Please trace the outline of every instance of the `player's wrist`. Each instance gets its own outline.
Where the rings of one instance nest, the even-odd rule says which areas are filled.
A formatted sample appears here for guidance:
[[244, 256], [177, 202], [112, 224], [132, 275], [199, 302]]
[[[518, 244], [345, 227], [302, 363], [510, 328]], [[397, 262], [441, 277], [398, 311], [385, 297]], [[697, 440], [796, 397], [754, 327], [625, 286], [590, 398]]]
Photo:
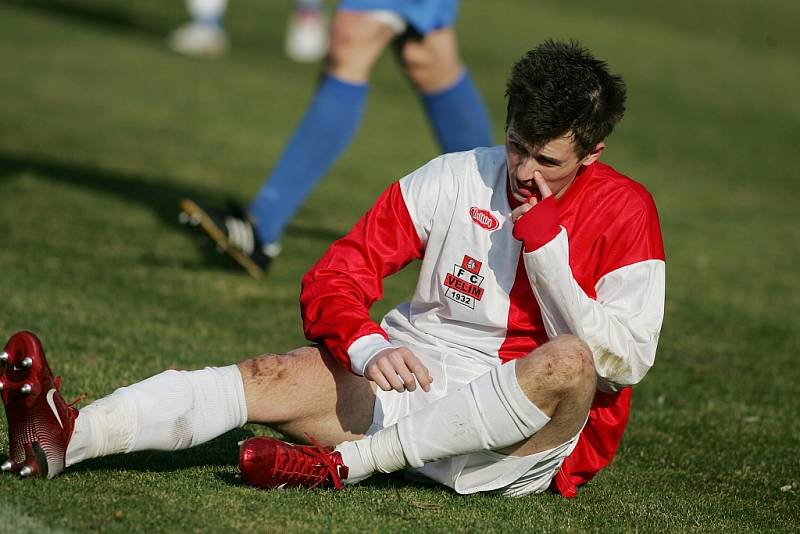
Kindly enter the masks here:
[[383, 334], [371, 334], [360, 337], [349, 346], [347, 351], [351, 366], [351, 370], [358, 375], [364, 376], [367, 367], [375, 358], [380, 353], [385, 350], [394, 348]]
[[513, 236], [524, 243], [525, 252], [533, 252], [548, 243], [558, 235], [560, 228], [558, 221], [558, 209], [554, 197], [550, 196], [537, 203], [534, 207], [522, 216], [514, 225]]

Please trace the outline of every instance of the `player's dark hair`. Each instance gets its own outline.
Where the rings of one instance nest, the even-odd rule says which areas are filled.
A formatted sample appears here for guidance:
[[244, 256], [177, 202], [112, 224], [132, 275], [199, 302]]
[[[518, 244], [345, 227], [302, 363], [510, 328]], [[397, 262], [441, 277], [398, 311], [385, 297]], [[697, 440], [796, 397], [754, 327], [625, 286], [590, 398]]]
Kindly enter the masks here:
[[621, 77], [610, 73], [606, 62], [593, 57], [588, 50], [575, 41], [567, 42], [548, 40], [529, 52], [513, 66], [506, 88], [507, 104], [506, 129], [512, 122], [515, 131], [528, 143], [537, 149], [551, 140], [569, 134], [574, 138], [579, 159], [588, 154], [611, 133], [615, 125], [622, 119], [625, 109], [626, 87]]

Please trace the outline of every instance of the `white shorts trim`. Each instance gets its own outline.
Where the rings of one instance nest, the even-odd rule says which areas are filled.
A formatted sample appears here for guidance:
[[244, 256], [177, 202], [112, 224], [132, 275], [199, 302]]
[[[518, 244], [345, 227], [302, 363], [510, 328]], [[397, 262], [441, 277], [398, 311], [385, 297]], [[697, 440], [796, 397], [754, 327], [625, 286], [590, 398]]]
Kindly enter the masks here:
[[371, 10], [366, 12], [370, 17], [388, 26], [398, 35], [404, 33], [408, 26], [406, 20], [396, 12], [388, 10]]

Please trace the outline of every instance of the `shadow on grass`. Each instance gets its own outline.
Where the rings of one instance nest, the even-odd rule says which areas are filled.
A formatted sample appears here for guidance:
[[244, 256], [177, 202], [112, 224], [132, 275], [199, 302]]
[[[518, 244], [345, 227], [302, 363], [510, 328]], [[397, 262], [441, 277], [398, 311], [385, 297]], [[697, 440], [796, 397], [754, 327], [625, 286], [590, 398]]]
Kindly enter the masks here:
[[[178, 227], [179, 202], [182, 197], [203, 198], [221, 198], [222, 193], [208, 189], [194, 189], [172, 182], [168, 178], [161, 176], [152, 176], [148, 177], [123, 171], [102, 169], [81, 164], [38, 156], [13, 154], [0, 151], [0, 182], [22, 173], [31, 173], [39, 177], [71, 185], [141, 205], [151, 210], [168, 226]], [[182, 267], [190, 269], [203, 269], [212, 268], [222, 270], [229, 270], [236, 267], [233, 260], [217, 252], [211, 242], [194, 229], [189, 229], [194, 236], [198, 249], [203, 256], [202, 262], [183, 262]], [[143, 258], [144, 262], [159, 263], [153, 258]]]
[[[227, 196], [225, 192], [204, 188], [190, 188], [184, 185], [171, 182], [168, 178], [161, 176], [148, 176], [115, 170], [104, 169], [56, 159], [39, 156], [9, 153], [0, 150], [0, 181], [9, 179], [15, 175], [28, 172], [47, 179], [70, 184], [86, 189], [113, 196], [142, 205], [152, 210], [169, 226], [178, 226], [179, 200], [186, 197], [210, 200], [225, 205], [221, 199]], [[291, 223], [287, 230], [287, 234], [329, 243], [341, 237], [340, 232], [298, 223]], [[201, 249], [206, 253], [211, 264], [229, 267], [232, 262], [218, 254], [204, 240]]]
[[244, 429], [235, 429], [205, 444], [189, 449], [177, 451], [145, 451], [128, 454], [124, 454], [88, 460], [70, 468], [68, 472], [76, 472], [110, 470], [119, 470], [167, 473], [196, 467], [211, 466], [234, 466], [238, 464], [238, 442], [253, 436], [253, 433]]
[[[425, 488], [432, 491], [455, 496], [459, 495], [455, 491], [446, 486], [438, 484], [431, 480], [423, 480], [425, 477], [415, 477], [404, 472], [397, 472], [388, 474], [378, 473], [363, 481], [358, 484], [358, 488], [366, 488], [376, 491], [385, 491], [395, 492], [406, 489], [420, 489]], [[245, 486], [247, 485], [241, 478], [238, 472], [220, 471], [215, 472], [214, 477], [218, 480], [230, 486]], [[326, 491], [326, 488], [320, 488], [316, 491]], [[397, 496], [401, 501], [403, 497]], [[344, 486], [346, 490], [348, 486]]]
[[142, 205], [152, 210], [166, 223], [173, 226], [178, 225], [179, 200], [184, 197], [212, 198], [221, 196], [220, 192], [207, 189], [192, 189], [184, 185], [173, 183], [167, 178], [162, 176], [148, 176], [116, 170], [102, 169], [81, 164], [38, 156], [13, 154], [0, 151], [0, 180], [6, 180], [17, 174], [32, 173], [40, 177], [113, 196]]
[[81, 2], [61, 0], [7, 0], [6, 3], [16, 8], [43, 13], [72, 22], [77, 22], [116, 31], [141, 34], [162, 40], [170, 28], [160, 25], [153, 21], [132, 16], [123, 6], [129, 4], [102, 2]]

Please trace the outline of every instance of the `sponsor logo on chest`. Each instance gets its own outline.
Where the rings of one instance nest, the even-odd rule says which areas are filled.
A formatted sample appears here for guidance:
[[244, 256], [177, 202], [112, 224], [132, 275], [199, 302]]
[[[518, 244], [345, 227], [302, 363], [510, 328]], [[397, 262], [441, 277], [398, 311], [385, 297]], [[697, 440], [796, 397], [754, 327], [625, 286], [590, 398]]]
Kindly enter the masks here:
[[447, 288], [445, 292], [446, 297], [471, 309], [475, 309], [475, 302], [481, 300], [485, 290], [481, 286], [485, 278], [479, 274], [482, 263], [467, 255], [465, 255], [462, 261], [461, 265], [455, 264], [452, 274], [447, 272], [443, 285]]
[[493, 231], [499, 227], [499, 222], [490, 211], [472, 206], [469, 211], [470, 216], [477, 225], [489, 231]]

